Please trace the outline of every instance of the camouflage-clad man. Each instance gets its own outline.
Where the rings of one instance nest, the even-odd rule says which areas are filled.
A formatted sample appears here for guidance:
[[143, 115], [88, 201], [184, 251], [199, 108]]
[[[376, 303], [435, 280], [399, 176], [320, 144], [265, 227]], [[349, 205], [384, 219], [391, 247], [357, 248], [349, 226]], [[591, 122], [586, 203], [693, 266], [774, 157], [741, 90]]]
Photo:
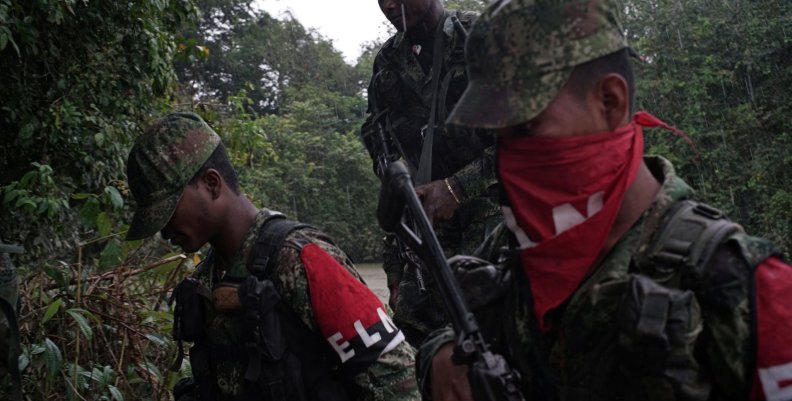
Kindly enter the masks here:
[[[22, 247], [6, 244], [0, 241], [0, 396], [6, 396], [13, 401], [22, 400], [20, 375], [18, 364], [18, 359], [21, 351], [20, 342], [20, 336], [17, 318], [19, 301], [18, 276], [9, 254], [18, 254], [24, 252]], [[5, 388], [10, 382], [10, 389]]]
[[[398, 32], [385, 43], [375, 58], [368, 94], [370, 115], [361, 129], [362, 139], [377, 167], [377, 161], [384, 156], [378, 128], [384, 129], [387, 146], [395, 157], [406, 161], [416, 178], [416, 191], [422, 199], [427, 216], [433, 221], [446, 254], [471, 253], [500, 219], [495, 199], [488, 190], [496, 182], [491, 144], [480, 138], [478, 130], [444, 126], [444, 119], [467, 85], [463, 51], [466, 33], [476, 16], [473, 12], [453, 12], [444, 10], [440, 0], [378, 0], [381, 10]], [[416, 270], [414, 264], [406, 264], [405, 256], [393, 242], [389, 242], [384, 256], [388, 287], [391, 291], [390, 303], [396, 310], [394, 318], [412, 344], [419, 345], [427, 334], [445, 322], [442, 303], [429, 282], [429, 275]]]
[[[466, 47], [471, 83], [449, 119], [451, 123], [494, 129], [498, 135], [498, 168], [506, 230], [502, 230], [508, 247], [483, 256], [504, 261], [503, 265], [458, 268], [457, 273], [467, 292], [480, 295], [467, 300], [478, 308], [479, 323], [494, 346], [521, 374], [523, 393], [531, 400], [651, 400], [792, 399], [792, 271], [769, 241], [747, 235], [740, 226], [727, 220], [718, 209], [690, 200], [693, 191], [675, 173], [668, 160], [643, 155], [643, 128], [661, 127], [685, 135], [646, 112], [632, 113], [634, 82], [621, 16], [623, 5], [618, 0], [500, 0], [491, 4], [473, 28]], [[471, 400], [465, 371], [450, 360], [452, 333], [445, 331], [426, 341], [419, 355], [419, 379], [426, 394], [435, 400]], [[492, 280], [472, 283], [467, 277], [485, 277], [485, 270]]]
[[140, 239], [159, 233], [186, 252], [195, 252], [208, 242], [212, 246], [210, 253], [193, 275], [177, 287], [174, 327], [175, 338], [195, 342], [189, 353], [195, 383], [177, 386], [175, 392], [179, 400], [409, 400], [416, 399], [412, 350], [388, 317], [387, 309], [366, 286], [345, 253], [320, 231], [286, 220], [279, 213], [254, 207], [241, 190], [220, 138], [199, 116], [191, 113], [173, 113], [157, 121], [135, 144], [128, 157], [128, 181], [138, 206], [126, 239]]

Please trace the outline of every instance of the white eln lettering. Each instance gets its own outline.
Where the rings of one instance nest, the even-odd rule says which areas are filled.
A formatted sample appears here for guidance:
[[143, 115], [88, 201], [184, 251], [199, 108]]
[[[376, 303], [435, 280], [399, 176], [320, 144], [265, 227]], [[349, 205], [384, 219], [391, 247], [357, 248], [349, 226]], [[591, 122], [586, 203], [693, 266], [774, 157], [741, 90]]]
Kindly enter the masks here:
[[583, 216], [575, 207], [568, 203], [563, 204], [553, 208], [552, 213], [555, 226], [555, 234], [558, 235], [582, 223], [600, 211], [603, 207], [604, 193], [601, 191], [590, 196], [587, 202], [587, 216]]
[[502, 211], [507, 228], [514, 234], [518, 241], [520, 245], [520, 249], [526, 249], [534, 247], [539, 244], [532, 241], [517, 223], [513, 212], [511, 208], [507, 206], [502, 206]]
[[369, 334], [363, 326], [361, 320], [356, 320], [354, 326], [358, 334], [361, 338], [367, 349], [381, 340], [381, 335], [375, 331], [373, 335]]
[[390, 318], [385, 312], [382, 308], [377, 308], [377, 312], [380, 319], [387, 333], [392, 333], [397, 330], [397, 328]]
[[767, 401], [783, 401], [792, 399], [792, 367], [792, 362], [784, 364], [770, 367], [758, 370], [760, 379]]
[[580, 224], [586, 220], [586, 217], [579, 213], [575, 207], [569, 203], [563, 204], [553, 208], [552, 213], [555, 226], [555, 234], [558, 235], [575, 226]]
[[604, 191], [599, 192], [592, 195], [588, 198], [587, 210], [587, 214], [588, 218], [590, 218], [600, 211], [602, 210], [604, 202]]
[[339, 342], [339, 340], [343, 340], [343, 335], [339, 332], [338, 332], [328, 338], [328, 341], [333, 348], [339, 355], [341, 359], [342, 363], [346, 361], [355, 356], [355, 351], [351, 347], [348, 341]]

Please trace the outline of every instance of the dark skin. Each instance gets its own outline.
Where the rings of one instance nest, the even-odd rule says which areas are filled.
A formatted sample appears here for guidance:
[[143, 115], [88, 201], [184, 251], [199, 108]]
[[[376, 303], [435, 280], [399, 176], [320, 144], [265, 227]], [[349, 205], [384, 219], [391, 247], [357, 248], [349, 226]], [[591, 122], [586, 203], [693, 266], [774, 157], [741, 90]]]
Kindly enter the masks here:
[[[244, 195], [235, 193], [227, 184], [218, 171], [214, 169], [204, 170], [195, 184], [187, 185], [173, 215], [161, 232], [163, 238], [178, 246], [185, 252], [191, 253], [197, 251], [207, 243], [211, 244], [222, 266], [226, 266], [230, 264], [234, 256], [243, 245], [245, 235], [255, 220], [258, 210]], [[217, 310], [231, 310], [240, 306], [235, 288], [229, 287], [213, 289], [213, 299]]]
[[161, 232], [162, 237], [181, 247], [186, 252], [195, 252], [205, 244], [210, 243], [221, 260], [229, 262], [241, 246], [248, 230], [255, 220], [258, 210], [243, 194], [237, 194], [230, 188], [217, 170], [208, 169], [203, 171], [195, 184], [187, 185], [173, 215]]
[[[586, 135], [615, 130], [628, 124], [631, 120], [629, 89], [624, 78], [617, 74], [607, 74], [599, 79], [582, 97], [570, 88], [564, 87], [544, 110], [527, 124], [498, 129], [498, 136], [528, 135], [554, 137]], [[635, 181], [626, 193], [615, 222], [600, 253], [600, 258], [607, 253], [651, 205], [661, 186], [642, 161]], [[432, 396], [435, 401], [473, 401], [467, 375], [467, 367], [455, 365], [451, 360], [454, 345], [450, 343], [443, 346], [433, 358], [430, 374]]]
[[385, 16], [399, 32], [403, 32], [406, 23], [407, 35], [413, 39], [430, 37], [434, 34], [436, 27], [443, 15], [444, 10], [442, 4], [439, 0], [378, 0], [379, 7]]
[[[411, 39], [412, 43], [421, 44], [432, 39], [445, 10], [439, 0], [378, 0], [379, 7], [385, 16], [398, 31], [403, 32], [406, 24], [407, 31], [406, 35]], [[416, 187], [416, 194], [421, 200], [430, 223], [434, 224], [435, 221], [446, 220], [452, 218], [459, 204], [449, 190], [444, 180], [436, 180]], [[463, 194], [462, 188], [454, 177], [448, 177], [448, 182], [454, 192], [460, 200]], [[390, 291], [389, 303], [391, 307], [395, 308], [399, 286], [397, 282], [389, 287]]]

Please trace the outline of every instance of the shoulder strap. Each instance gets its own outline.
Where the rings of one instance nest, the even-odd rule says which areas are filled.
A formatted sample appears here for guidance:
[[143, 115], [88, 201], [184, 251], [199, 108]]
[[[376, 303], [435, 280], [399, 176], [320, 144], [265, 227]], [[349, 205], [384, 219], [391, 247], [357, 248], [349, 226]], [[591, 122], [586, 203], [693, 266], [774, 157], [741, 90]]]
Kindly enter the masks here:
[[682, 269], [697, 271], [708, 264], [718, 247], [733, 235], [743, 231], [741, 226], [727, 219], [721, 211], [708, 205], [689, 200], [684, 200], [679, 202], [663, 215], [657, 225], [657, 230], [637, 259], [638, 268], [641, 272], [664, 284], [679, 284], [679, 273]]
[[277, 260], [280, 249], [287, 236], [296, 229], [311, 227], [305, 224], [286, 219], [284, 215], [280, 214], [275, 214], [265, 221], [261, 228], [258, 236], [249, 256], [247, 263], [248, 271], [259, 279], [263, 280], [268, 278], [277, 264]]
[[418, 169], [417, 175], [415, 179], [417, 185], [425, 184], [431, 181], [431, 172], [433, 141], [433, 137], [436, 121], [437, 114], [438, 92], [440, 84], [441, 70], [443, 69], [442, 62], [445, 52], [446, 36], [443, 30], [445, 22], [449, 17], [447, 12], [439, 23], [435, 35], [433, 61], [432, 67], [431, 88], [432, 95], [429, 119], [426, 133], [423, 139], [423, 144]]

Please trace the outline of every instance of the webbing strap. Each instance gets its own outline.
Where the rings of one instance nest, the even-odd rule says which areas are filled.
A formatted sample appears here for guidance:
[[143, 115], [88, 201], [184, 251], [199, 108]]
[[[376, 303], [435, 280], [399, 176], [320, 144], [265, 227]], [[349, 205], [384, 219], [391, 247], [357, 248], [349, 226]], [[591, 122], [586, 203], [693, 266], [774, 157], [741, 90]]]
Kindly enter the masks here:
[[309, 225], [300, 223], [286, 219], [282, 214], [276, 214], [269, 218], [262, 226], [256, 241], [252, 249], [249, 257], [247, 266], [249, 271], [260, 280], [268, 279], [273, 270], [277, 264], [278, 255], [283, 242], [290, 233], [296, 229], [310, 227]]
[[421, 185], [427, 183], [431, 180], [433, 137], [435, 127], [437, 110], [439, 82], [442, 68], [442, 61], [445, 48], [445, 33], [443, 29], [448, 15], [446, 14], [438, 24], [435, 34], [431, 84], [432, 99], [429, 120], [423, 142], [421, 155], [416, 178], [416, 185]]
[[688, 200], [680, 202], [664, 215], [661, 221], [646, 223], [657, 227], [651, 243], [639, 257], [639, 268], [646, 274], [661, 283], [678, 279], [681, 268], [686, 267], [698, 271], [708, 264], [719, 246], [732, 235], [743, 230], [739, 225], [725, 218], [722, 212], [708, 205]]

